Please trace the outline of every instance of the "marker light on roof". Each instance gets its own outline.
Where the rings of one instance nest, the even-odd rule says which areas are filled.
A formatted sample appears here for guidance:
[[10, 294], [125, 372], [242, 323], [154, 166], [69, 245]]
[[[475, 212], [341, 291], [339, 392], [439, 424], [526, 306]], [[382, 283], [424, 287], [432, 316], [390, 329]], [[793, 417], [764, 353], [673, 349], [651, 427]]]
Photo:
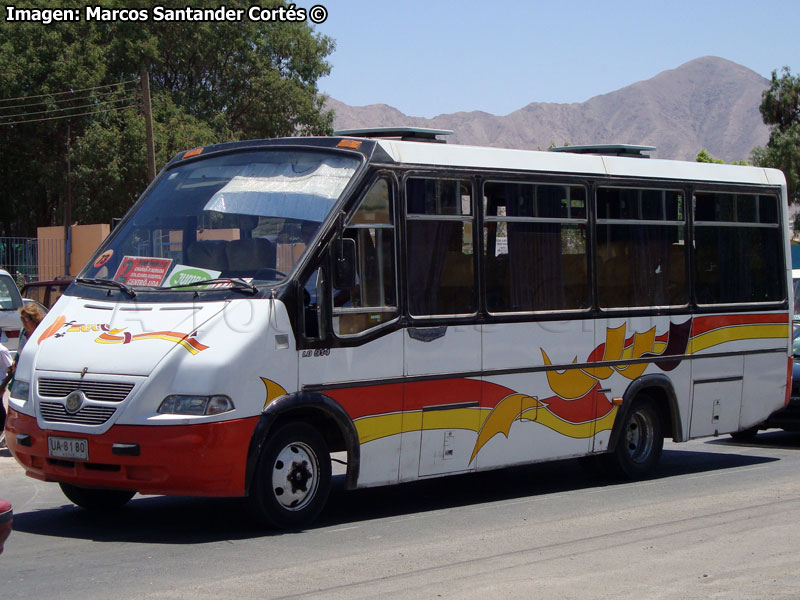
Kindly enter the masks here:
[[361, 144], [361, 141], [350, 139], [342, 139], [336, 146], [340, 148], [352, 149], [354, 150], [359, 148]]
[[199, 146], [199, 148], [192, 149], [185, 152], [183, 156], [184, 159], [192, 157], [199, 155], [203, 152], [203, 148]]

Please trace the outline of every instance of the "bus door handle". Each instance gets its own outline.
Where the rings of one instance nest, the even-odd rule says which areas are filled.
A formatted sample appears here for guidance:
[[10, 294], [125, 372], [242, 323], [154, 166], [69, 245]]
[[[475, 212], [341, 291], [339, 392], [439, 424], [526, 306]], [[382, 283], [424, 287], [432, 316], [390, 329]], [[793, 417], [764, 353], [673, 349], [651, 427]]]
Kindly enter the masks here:
[[447, 326], [440, 327], [410, 327], [407, 331], [410, 338], [417, 341], [426, 342], [430, 342], [445, 336], [447, 330]]

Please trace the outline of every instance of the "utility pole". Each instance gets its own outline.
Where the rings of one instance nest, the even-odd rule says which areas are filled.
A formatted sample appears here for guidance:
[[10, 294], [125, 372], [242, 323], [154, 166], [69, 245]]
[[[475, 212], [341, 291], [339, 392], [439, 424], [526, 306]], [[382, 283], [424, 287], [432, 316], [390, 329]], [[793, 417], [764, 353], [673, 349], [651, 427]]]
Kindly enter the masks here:
[[66, 147], [66, 187], [64, 211], [64, 276], [70, 276], [71, 234], [71, 223], [72, 219], [71, 212], [72, 207], [71, 194], [71, 163], [70, 156], [71, 134], [71, 125], [68, 120], [67, 126]]
[[143, 111], [145, 120], [146, 134], [146, 146], [148, 165], [148, 183], [153, 181], [156, 175], [152, 117], [150, 92], [149, 75], [149, 71], [143, 71], [141, 75]]

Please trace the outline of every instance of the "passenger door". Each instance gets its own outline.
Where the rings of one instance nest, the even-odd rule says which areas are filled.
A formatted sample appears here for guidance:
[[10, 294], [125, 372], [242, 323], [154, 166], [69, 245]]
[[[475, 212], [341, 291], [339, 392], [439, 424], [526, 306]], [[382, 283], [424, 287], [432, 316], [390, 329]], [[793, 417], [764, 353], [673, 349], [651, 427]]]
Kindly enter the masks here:
[[467, 179], [413, 176], [405, 181], [406, 262], [408, 311], [413, 323], [404, 334], [405, 361], [404, 435], [401, 462], [401, 479], [473, 470], [476, 466], [470, 460], [481, 418], [481, 327], [470, 317], [477, 312], [475, 253], [472, 182]]

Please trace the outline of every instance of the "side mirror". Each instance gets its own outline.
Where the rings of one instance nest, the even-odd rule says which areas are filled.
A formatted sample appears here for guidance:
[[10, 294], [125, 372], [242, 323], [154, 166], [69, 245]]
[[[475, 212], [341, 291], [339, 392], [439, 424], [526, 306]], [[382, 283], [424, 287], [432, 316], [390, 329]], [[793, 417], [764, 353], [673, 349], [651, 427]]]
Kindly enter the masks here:
[[355, 240], [348, 238], [337, 238], [334, 242], [332, 248], [332, 258], [333, 284], [334, 288], [341, 290], [349, 290], [356, 286], [356, 251]]

